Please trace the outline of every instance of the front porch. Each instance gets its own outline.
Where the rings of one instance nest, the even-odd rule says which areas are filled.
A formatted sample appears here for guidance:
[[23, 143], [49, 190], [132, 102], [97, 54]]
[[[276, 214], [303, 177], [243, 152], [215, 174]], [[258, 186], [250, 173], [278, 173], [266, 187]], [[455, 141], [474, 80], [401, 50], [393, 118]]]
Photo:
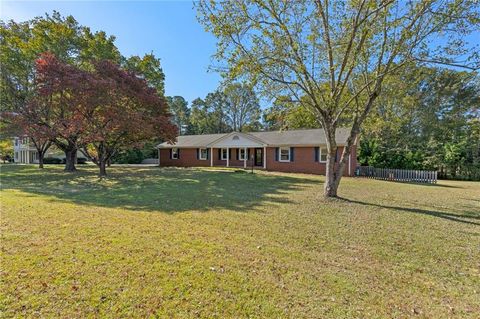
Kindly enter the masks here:
[[[221, 167], [244, 168], [251, 168], [252, 166], [257, 169], [266, 169], [266, 153], [267, 155], [266, 147], [232, 147], [216, 148], [212, 147], [207, 150], [210, 167]], [[203, 152], [201, 148], [199, 152]]]
[[213, 139], [203, 145], [199, 143], [188, 143], [188, 140], [177, 147], [174, 145], [167, 147], [159, 148], [159, 166], [169, 166], [190, 167], [194, 166], [207, 167], [220, 167], [245, 168], [267, 169], [267, 144], [253, 136], [243, 133], [233, 132], [216, 139]]
[[248, 134], [233, 132], [212, 142], [208, 147], [212, 156], [210, 156], [210, 166], [241, 167], [245, 168], [254, 166], [253, 167], [266, 169], [266, 144], [262, 141]]

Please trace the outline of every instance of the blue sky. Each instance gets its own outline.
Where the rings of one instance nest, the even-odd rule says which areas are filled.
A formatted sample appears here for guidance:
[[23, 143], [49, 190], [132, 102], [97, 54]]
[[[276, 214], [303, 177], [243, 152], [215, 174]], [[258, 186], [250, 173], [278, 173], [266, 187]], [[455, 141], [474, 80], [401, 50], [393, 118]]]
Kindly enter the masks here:
[[215, 38], [210, 34], [206, 33], [196, 19], [196, 15], [192, 1], [8, 1], [0, 0], [0, 15], [2, 20], [8, 20], [23, 21], [57, 10], [63, 15], [73, 15], [80, 24], [87, 26], [94, 30], [102, 30], [116, 37], [116, 45], [124, 56], [141, 55], [152, 52], [161, 59], [162, 67], [166, 76], [166, 95], [180, 95], [186, 98], [189, 102], [198, 97], [203, 97], [217, 88], [221, 77], [217, 73], [207, 72], [208, 66], [212, 63], [211, 56], [215, 51]]
[[[214, 91], [220, 82], [220, 76], [213, 72], [207, 72], [208, 67], [214, 62], [211, 58], [215, 51], [215, 38], [210, 34], [204, 31], [202, 26], [197, 22], [192, 0], [161, 1], [163, 0], [143, 1], [124, 0], [116, 1], [101, 0], [93, 1], [28, 1], [20, 0], [14, 1], [0, 0], [0, 18], [5, 20], [23, 21], [57, 10], [63, 15], [73, 15], [80, 24], [87, 26], [94, 30], [102, 30], [116, 37], [116, 45], [124, 56], [141, 55], [152, 52], [161, 59], [162, 66], [166, 77], [166, 95], [180, 95], [186, 98], [189, 102], [198, 97], [205, 97], [207, 93]], [[479, 45], [479, 38], [473, 35], [467, 38], [475, 45]]]

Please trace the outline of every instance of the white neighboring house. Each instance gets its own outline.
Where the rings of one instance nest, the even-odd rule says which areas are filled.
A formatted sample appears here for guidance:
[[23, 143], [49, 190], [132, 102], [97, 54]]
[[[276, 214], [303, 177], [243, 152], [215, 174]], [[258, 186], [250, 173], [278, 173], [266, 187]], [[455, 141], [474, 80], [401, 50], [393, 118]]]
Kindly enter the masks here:
[[[14, 147], [14, 163], [29, 164], [38, 164], [39, 160], [38, 156], [38, 152], [33, 144], [30, 140], [30, 138], [25, 136], [26, 137], [14, 137], [13, 143]], [[64, 163], [65, 157], [64, 153], [59, 150], [53, 145], [45, 154], [44, 158], [56, 158], [61, 159]], [[82, 162], [83, 164], [86, 160], [85, 156], [81, 152], [77, 151], [77, 162]]]
[[38, 163], [38, 153], [36, 149], [30, 141], [29, 137], [15, 137], [13, 142], [14, 144], [14, 163], [22, 163], [26, 164], [33, 163]]

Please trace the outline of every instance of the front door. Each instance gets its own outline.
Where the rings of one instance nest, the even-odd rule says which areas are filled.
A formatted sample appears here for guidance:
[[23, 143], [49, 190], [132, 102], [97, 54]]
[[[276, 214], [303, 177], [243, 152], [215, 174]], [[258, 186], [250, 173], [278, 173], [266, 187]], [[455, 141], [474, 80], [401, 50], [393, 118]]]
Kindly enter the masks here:
[[255, 148], [255, 152], [254, 163], [255, 166], [263, 166], [263, 149], [261, 148]]

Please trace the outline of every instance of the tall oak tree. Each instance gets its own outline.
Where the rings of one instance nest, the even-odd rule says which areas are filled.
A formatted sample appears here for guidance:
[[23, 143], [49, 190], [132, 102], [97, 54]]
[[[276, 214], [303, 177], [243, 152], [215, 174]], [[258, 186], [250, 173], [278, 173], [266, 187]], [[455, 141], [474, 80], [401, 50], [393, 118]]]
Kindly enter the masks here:
[[[245, 78], [254, 83], [267, 96], [290, 95], [292, 102], [300, 103], [314, 112], [325, 133], [328, 152], [324, 190], [324, 197], [336, 197], [339, 184], [348, 159], [364, 121], [375, 106], [375, 102], [380, 95], [385, 78], [411, 61], [426, 63], [439, 63], [453, 67], [464, 66], [474, 69], [478, 68], [478, 49], [467, 43], [468, 35], [479, 30], [479, 2], [471, 0], [429, 0], [407, 1], [385, 0], [323, 0], [307, 1], [241, 0], [225, 1], [201, 0], [197, 5], [200, 22], [218, 38], [216, 58], [225, 64], [214, 67], [229, 78]], [[335, 155], [337, 151], [336, 130], [341, 126], [349, 128], [349, 135], [339, 161], [335, 165]]]

